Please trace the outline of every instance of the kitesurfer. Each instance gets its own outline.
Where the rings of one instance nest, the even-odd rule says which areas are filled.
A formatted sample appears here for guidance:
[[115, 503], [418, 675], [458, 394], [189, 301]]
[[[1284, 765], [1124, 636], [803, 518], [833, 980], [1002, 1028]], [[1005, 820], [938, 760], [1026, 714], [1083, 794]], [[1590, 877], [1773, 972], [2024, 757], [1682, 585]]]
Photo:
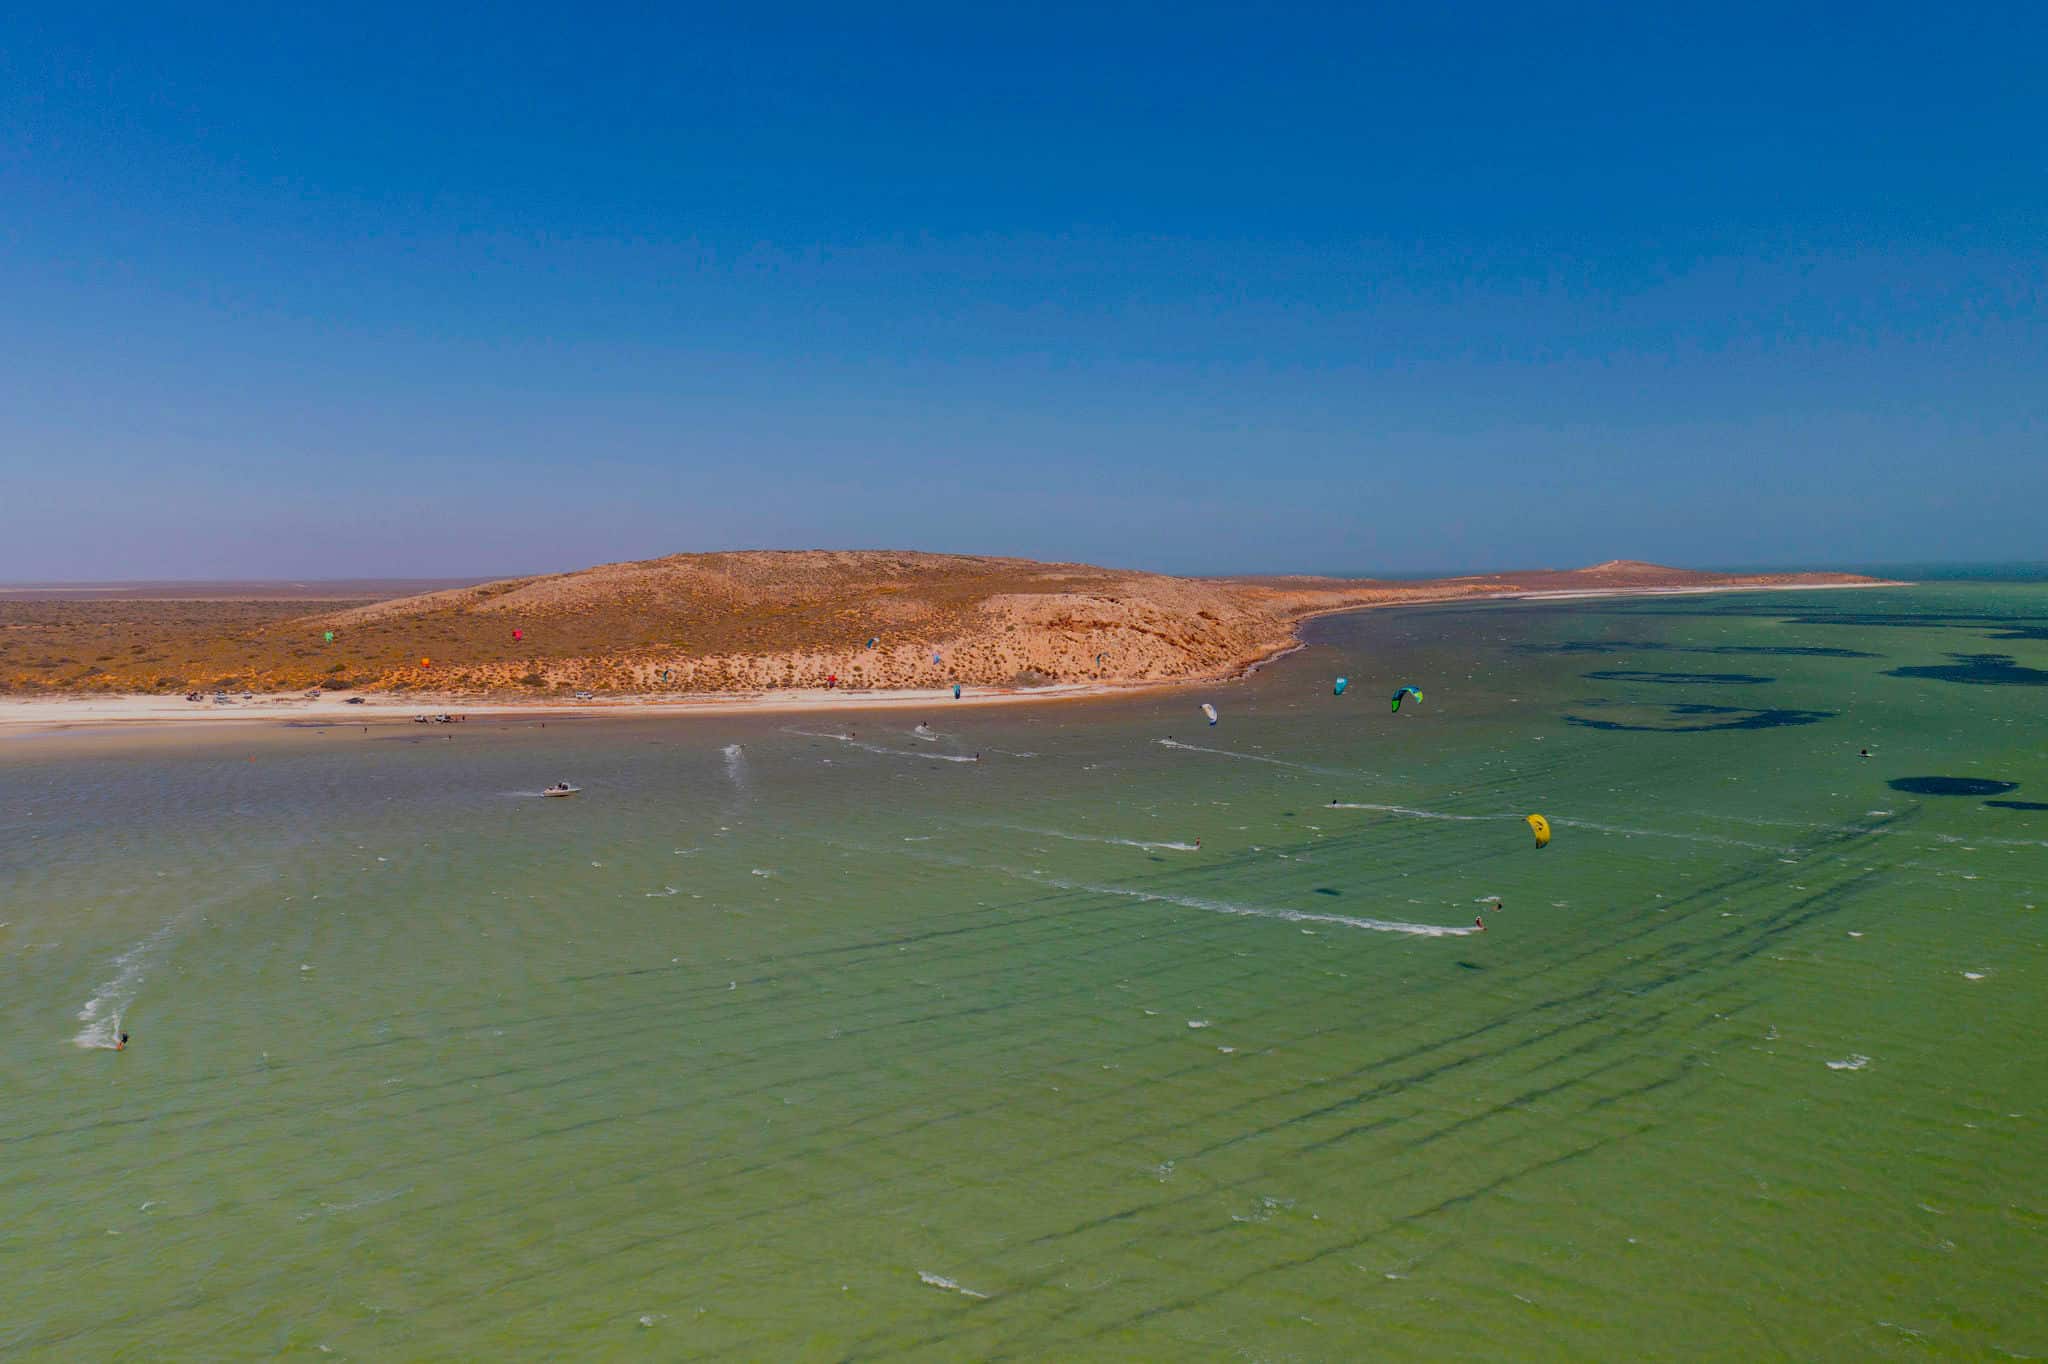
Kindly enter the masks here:
[[1486, 931], [1486, 926], [1483, 921], [1483, 916], [1475, 916], [1475, 928], [1482, 932]]
[[113, 1049], [117, 1051], [124, 1051], [129, 1039], [129, 1034], [124, 1031], [119, 1034], [115, 1045]]

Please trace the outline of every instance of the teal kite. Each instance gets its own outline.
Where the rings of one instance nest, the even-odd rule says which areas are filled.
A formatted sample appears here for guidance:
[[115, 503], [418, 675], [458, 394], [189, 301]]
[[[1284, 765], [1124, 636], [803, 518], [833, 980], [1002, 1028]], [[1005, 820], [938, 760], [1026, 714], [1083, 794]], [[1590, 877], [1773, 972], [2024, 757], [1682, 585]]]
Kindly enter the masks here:
[[1419, 702], [1424, 699], [1422, 690], [1412, 685], [1405, 685], [1392, 693], [1391, 704], [1391, 709], [1394, 713], [1399, 711], [1404, 696], [1411, 695]]

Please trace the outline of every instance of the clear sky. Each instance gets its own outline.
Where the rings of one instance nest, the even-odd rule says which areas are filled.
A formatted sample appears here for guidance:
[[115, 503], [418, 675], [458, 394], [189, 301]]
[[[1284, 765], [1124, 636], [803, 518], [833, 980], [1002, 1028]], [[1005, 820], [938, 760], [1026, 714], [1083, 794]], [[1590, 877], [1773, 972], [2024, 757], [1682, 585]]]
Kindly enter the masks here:
[[1011, 553], [1183, 571], [1484, 569], [1636, 557], [1699, 565], [2048, 556], [2048, 5], [1451, 5], [1311, 6], [483, 6], [21, 7], [0, 22], [0, 579], [498, 574], [713, 548], [847, 546]]

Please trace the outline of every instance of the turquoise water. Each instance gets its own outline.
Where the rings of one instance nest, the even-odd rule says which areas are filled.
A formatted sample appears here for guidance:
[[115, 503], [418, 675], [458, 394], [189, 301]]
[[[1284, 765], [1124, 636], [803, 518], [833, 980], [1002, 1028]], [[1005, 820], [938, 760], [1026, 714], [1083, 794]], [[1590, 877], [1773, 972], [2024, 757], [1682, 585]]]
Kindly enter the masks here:
[[[0, 1350], [27, 1358], [676, 1358], [1893, 1358], [2044, 1356], [2044, 1068], [2033, 1032], [2048, 1001], [2048, 690], [2048, 586], [1945, 584], [1914, 589], [1374, 612], [1316, 622], [1309, 647], [1236, 685], [1102, 702], [722, 719], [85, 732], [0, 739]], [[135, 1040], [123, 1054], [99, 1049], [117, 1013]], [[1427, 699], [1389, 715], [1386, 694], [1410, 681]], [[1521, 817], [1535, 810], [1556, 827], [1540, 853]], [[562, 776], [585, 788], [569, 802], [533, 794]]]

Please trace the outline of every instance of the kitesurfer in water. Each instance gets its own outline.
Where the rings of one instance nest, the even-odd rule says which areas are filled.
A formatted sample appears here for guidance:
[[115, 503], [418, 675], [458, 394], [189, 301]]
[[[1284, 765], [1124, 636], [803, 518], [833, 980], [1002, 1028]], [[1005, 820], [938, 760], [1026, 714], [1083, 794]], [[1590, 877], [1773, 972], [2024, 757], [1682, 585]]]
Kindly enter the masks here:
[[1483, 920], [1483, 916], [1475, 916], [1475, 928], [1482, 932], [1486, 931], [1486, 926]]
[[124, 1051], [130, 1036], [125, 1032], [119, 1033], [116, 1044], [113, 1049], [117, 1051]]
[[1866, 759], [1872, 758], [1870, 750], [1866, 747], [1859, 750], [1859, 757]]

